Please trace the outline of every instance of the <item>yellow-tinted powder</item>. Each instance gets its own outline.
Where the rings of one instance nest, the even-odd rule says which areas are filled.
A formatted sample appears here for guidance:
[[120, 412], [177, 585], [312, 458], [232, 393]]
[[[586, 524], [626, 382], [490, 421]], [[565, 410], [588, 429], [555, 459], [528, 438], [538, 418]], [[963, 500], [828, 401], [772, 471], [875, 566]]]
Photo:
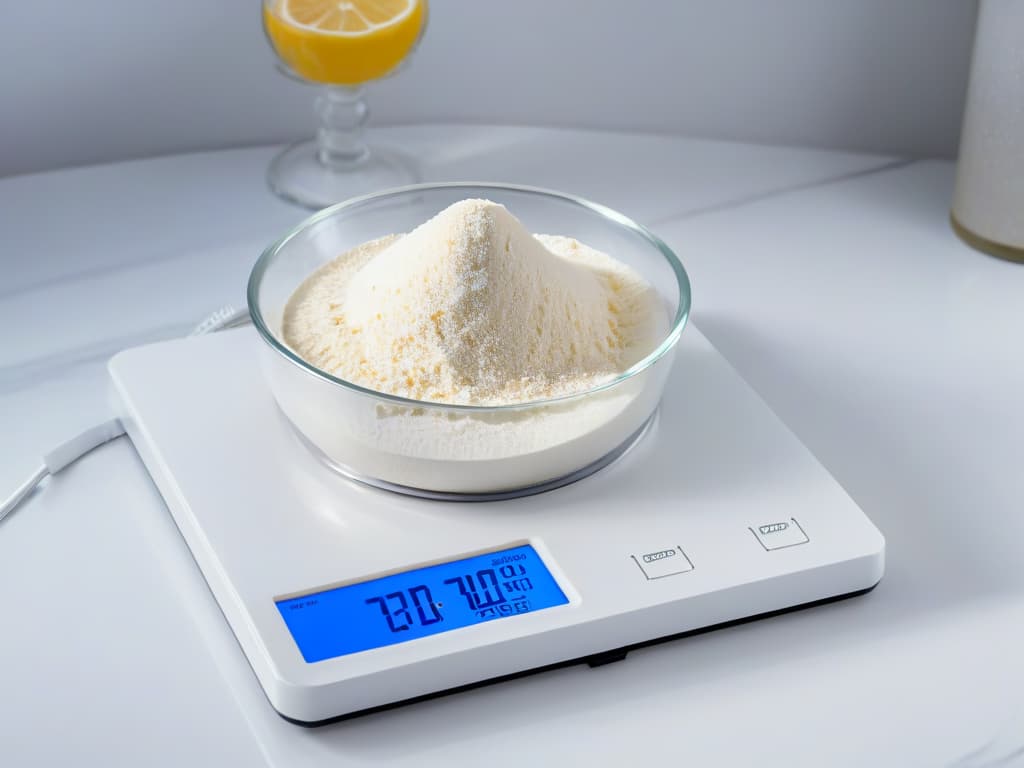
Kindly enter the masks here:
[[631, 268], [568, 237], [532, 235], [503, 206], [484, 200], [467, 200], [454, 204], [407, 235], [386, 237], [361, 245], [320, 268], [299, 287], [284, 310], [284, 340], [308, 362], [339, 377], [376, 390], [413, 399], [483, 405], [530, 401], [583, 391], [613, 377], [650, 352], [665, 324], [664, 308], [652, 287]]

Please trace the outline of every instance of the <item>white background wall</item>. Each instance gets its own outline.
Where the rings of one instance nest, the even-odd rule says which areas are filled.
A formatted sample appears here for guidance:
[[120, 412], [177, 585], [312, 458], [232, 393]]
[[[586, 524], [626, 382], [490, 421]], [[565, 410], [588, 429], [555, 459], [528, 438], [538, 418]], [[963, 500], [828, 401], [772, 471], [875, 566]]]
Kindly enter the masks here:
[[[410, 69], [370, 90], [374, 119], [382, 122], [451, 121], [530, 123], [634, 129], [778, 143], [848, 148], [917, 155], [953, 155], [956, 149], [976, 6], [971, 0], [515, 0], [432, 0], [430, 27]], [[276, 74], [260, 26], [257, 0], [0, 0], [5, 32], [0, 71], [0, 175], [164, 153], [286, 140], [312, 132], [311, 91]]]

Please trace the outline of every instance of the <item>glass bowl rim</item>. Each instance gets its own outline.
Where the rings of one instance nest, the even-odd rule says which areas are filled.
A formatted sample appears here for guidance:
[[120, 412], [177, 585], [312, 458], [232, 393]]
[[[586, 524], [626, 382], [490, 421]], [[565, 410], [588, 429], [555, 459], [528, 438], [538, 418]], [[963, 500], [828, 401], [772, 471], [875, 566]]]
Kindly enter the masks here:
[[[323, 209], [306, 218], [264, 249], [251, 271], [247, 287], [247, 304], [252, 321], [259, 334], [270, 347], [300, 369], [330, 384], [399, 406], [479, 413], [520, 410], [570, 402], [614, 388], [651, 367], [676, 345], [687, 322], [691, 306], [691, 291], [689, 278], [681, 262], [669, 246], [647, 228], [615, 210], [582, 197], [536, 186], [491, 182], [454, 181], [416, 184], [392, 188], [348, 199]], [[259, 307], [258, 292], [267, 269], [282, 249], [299, 234], [341, 212], [386, 198], [440, 190], [453, 190], [458, 188], [520, 192], [570, 203], [596, 214], [638, 235], [658, 250], [675, 275], [679, 292], [677, 309], [668, 332], [659, 344], [643, 358], [612, 378], [585, 390], [543, 399], [493, 405], [474, 405], [412, 399], [375, 390], [333, 375], [309, 363], [292, 350], [270, 330]]]

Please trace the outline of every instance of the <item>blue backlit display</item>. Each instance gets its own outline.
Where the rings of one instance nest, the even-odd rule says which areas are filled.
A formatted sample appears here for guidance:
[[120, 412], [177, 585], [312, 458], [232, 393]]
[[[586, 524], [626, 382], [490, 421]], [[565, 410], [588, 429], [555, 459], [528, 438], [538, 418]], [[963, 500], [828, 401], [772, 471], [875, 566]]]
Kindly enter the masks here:
[[522, 614], [568, 603], [567, 598], [532, 546], [524, 545], [444, 563], [275, 602], [306, 662], [314, 662], [420, 638], [475, 624]]

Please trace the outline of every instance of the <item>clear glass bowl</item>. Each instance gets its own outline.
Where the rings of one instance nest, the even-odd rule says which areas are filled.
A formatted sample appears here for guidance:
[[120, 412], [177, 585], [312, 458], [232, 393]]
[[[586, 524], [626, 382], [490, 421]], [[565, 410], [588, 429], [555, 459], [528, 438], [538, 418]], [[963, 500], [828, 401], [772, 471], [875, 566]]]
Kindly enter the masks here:
[[[469, 500], [505, 498], [543, 491], [580, 479], [613, 461], [640, 438], [656, 411], [690, 307], [690, 288], [687, 274], [675, 254], [654, 234], [618, 212], [577, 197], [531, 187], [481, 183], [446, 183], [403, 187], [349, 200], [313, 215], [264, 251], [255, 265], [248, 285], [248, 304], [254, 324], [265, 343], [261, 348], [263, 370], [274, 397], [303, 443], [331, 467], [349, 477], [379, 487], [424, 497]], [[284, 307], [295, 289], [317, 268], [363, 242], [389, 234], [409, 232], [451, 204], [467, 198], [486, 198], [506, 206], [531, 232], [570, 236], [633, 267], [656, 289], [665, 306], [667, 334], [647, 356], [610, 381], [582, 393], [539, 401], [498, 406], [457, 405], [411, 400], [374, 391], [332, 375], [306, 362], [284, 342], [281, 329]]]

